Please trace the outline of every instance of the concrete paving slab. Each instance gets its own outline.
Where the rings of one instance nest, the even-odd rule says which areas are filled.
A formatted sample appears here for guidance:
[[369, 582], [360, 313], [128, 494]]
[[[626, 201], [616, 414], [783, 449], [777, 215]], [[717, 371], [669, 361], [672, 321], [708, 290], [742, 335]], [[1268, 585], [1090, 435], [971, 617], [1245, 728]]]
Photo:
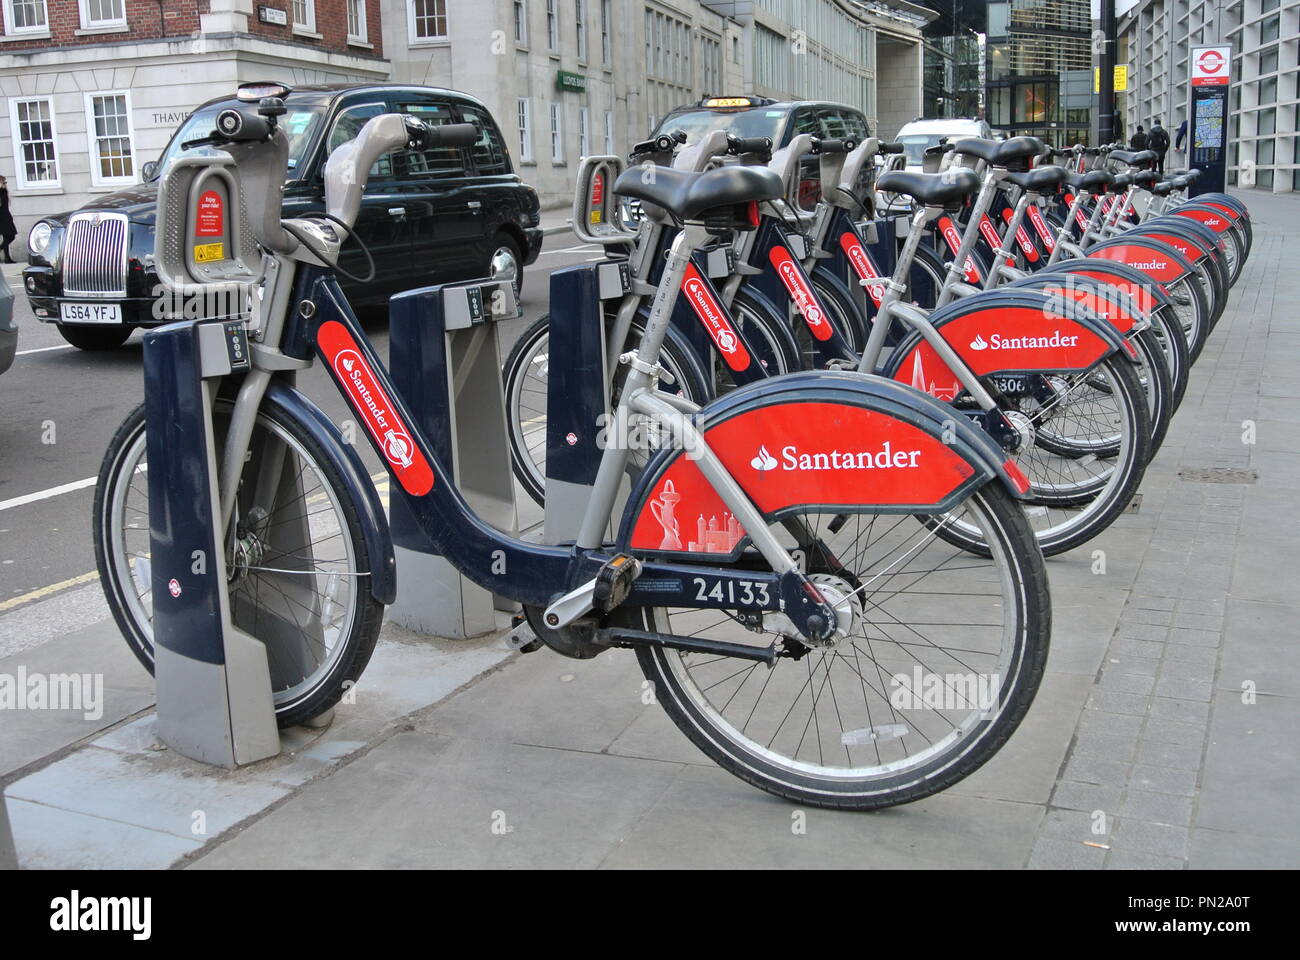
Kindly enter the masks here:
[[15, 834], [17, 854], [23, 869], [65, 869], [88, 870], [124, 869], [162, 869], [202, 846], [202, 838], [188, 838], [115, 820], [91, 816], [43, 804], [10, 797], [6, 804]]
[[[679, 774], [683, 765], [630, 759], [587, 752], [412, 732], [395, 736], [196, 860], [197, 867], [394, 868], [514, 868], [547, 865], [564, 868], [597, 867]], [[341, 829], [321, 830], [321, 824], [339, 824]]]

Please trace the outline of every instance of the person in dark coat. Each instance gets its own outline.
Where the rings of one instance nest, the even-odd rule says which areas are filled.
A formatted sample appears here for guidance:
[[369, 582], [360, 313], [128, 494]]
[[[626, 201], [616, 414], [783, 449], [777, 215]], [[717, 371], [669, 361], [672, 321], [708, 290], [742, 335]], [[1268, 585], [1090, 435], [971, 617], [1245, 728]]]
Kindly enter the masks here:
[[1170, 145], [1170, 139], [1168, 134], [1157, 117], [1153, 122], [1148, 138], [1148, 148], [1156, 153], [1155, 170], [1163, 176], [1164, 170], [1165, 157]]
[[1179, 151], [1183, 151], [1183, 142], [1187, 135], [1188, 123], [1187, 119], [1183, 119], [1180, 124], [1175, 137], [1175, 149]]
[[11, 264], [15, 262], [11, 257], [9, 247], [17, 235], [16, 227], [10, 210], [9, 197], [6, 178], [0, 175], [0, 253], [3, 257], [3, 262]]
[[1139, 124], [1136, 128], [1135, 132], [1130, 139], [1130, 150], [1134, 152], [1144, 150], [1148, 148], [1148, 139], [1143, 127]]

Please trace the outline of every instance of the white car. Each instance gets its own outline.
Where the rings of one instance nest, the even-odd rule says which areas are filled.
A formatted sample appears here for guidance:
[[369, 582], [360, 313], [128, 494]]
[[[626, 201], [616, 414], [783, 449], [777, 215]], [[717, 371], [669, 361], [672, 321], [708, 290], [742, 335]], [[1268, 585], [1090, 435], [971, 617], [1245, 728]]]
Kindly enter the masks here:
[[938, 118], [934, 119], [919, 119], [905, 124], [894, 139], [905, 146], [906, 170], [913, 172], [922, 172], [923, 152], [927, 148], [935, 145], [945, 138], [950, 142], [971, 137], [993, 139], [996, 135], [985, 121], [971, 118]]

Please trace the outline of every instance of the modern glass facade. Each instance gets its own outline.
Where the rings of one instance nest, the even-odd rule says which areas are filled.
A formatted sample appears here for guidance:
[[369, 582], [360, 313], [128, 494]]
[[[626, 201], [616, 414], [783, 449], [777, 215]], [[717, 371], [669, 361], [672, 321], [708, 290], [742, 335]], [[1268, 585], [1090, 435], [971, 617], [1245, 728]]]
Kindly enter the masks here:
[[[1144, 0], [1120, 21], [1122, 55], [1127, 47], [1132, 89], [1119, 105], [1129, 126], [1159, 117], [1174, 135], [1187, 115], [1190, 48], [1202, 44], [1229, 43], [1233, 48], [1233, 85], [1229, 94], [1228, 149], [1228, 183], [1279, 192], [1300, 191], [1300, 19], [1300, 0]], [[1178, 167], [1186, 163], [1186, 153], [1175, 149], [1169, 160]]]
[[986, 117], [991, 126], [1010, 135], [1030, 134], [1056, 145], [1087, 141], [1092, 108], [1091, 31], [1089, 0], [1002, 0], [987, 4], [986, 78]]
[[985, 31], [986, 4], [980, 0], [926, 0], [921, 4], [938, 15], [923, 29], [923, 116], [927, 118], [980, 116], [982, 107], [982, 49], [979, 35]]

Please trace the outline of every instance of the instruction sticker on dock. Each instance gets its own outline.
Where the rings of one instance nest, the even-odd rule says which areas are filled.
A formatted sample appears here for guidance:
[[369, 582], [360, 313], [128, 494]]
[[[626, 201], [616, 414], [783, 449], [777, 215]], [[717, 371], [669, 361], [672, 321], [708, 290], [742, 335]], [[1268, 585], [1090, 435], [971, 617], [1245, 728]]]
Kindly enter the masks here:
[[224, 243], [220, 242], [214, 243], [194, 245], [194, 261], [197, 263], [205, 263], [219, 261], [224, 259]]

